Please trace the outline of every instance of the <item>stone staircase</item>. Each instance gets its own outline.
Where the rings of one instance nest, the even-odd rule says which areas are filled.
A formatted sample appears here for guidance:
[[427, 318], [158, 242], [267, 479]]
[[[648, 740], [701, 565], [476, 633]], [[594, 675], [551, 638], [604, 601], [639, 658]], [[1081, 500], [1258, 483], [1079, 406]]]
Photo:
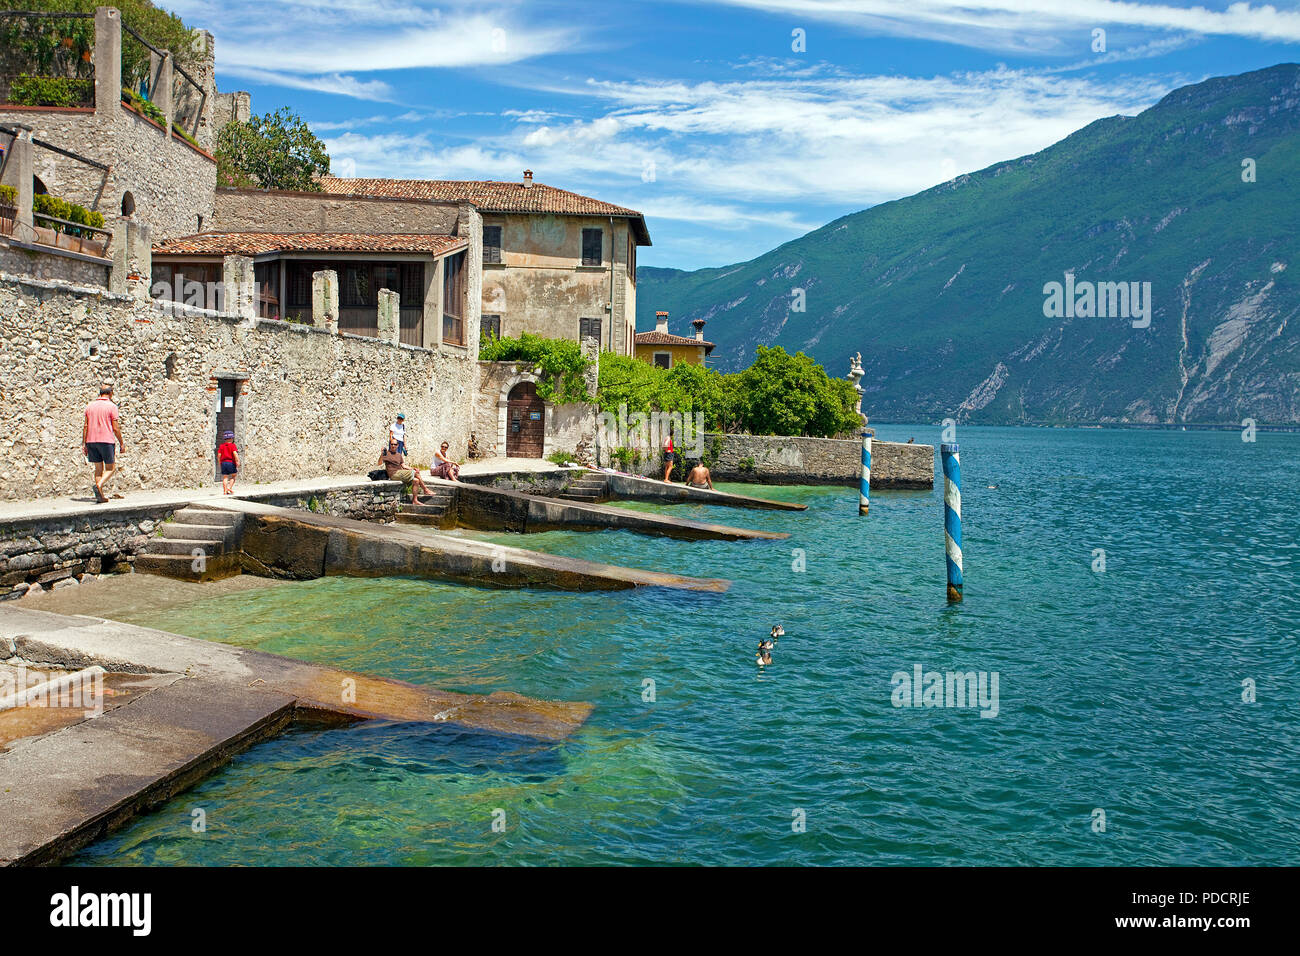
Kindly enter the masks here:
[[556, 497], [563, 499], [592, 504], [605, 500], [608, 496], [607, 480], [604, 475], [593, 472], [588, 472], [570, 483], [563, 492], [559, 493]]
[[240, 513], [191, 506], [176, 511], [172, 519], [160, 525], [158, 534], [135, 557], [134, 566], [137, 571], [158, 574], [191, 581], [211, 581], [241, 573], [240, 539], [243, 517]]
[[396, 523], [442, 528], [455, 526], [455, 516], [451, 509], [454, 502], [454, 490], [441, 488], [432, 488], [430, 494], [423, 497], [423, 503], [419, 505], [403, 504], [395, 519]]

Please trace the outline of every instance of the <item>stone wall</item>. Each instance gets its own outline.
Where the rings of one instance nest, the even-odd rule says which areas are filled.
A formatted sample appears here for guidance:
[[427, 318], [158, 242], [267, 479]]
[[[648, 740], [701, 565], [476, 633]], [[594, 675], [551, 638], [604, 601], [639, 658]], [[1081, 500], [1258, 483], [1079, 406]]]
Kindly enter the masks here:
[[[707, 448], [716, 462], [712, 469], [715, 480], [779, 484], [857, 485], [861, 472], [861, 441], [802, 437], [710, 434], [705, 437]], [[928, 488], [934, 485], [934, 446], [873, 441], [872, 488]]]
[[[135, 556], [178, 508], [176, 502], [142, 507], [91, 512], [54, 518], [45, 517], [0, 523], [0, 601], [20, 597], [31, 591], [70, 586], [89, 576], [132, 569]], [[245, 496], [267, 504], [364, 520], [390, 521], [397, 511], [400, 498], [400, 483], [384, 481], [332, 489], [309, 495], [284, 492]]]
[[212, 228], [222, 231], [336, 232], [372, 234], [415, 234], [454, 235], [461, 212], [461, 203], [350, 197], [301, 192], [249, 190], [222, 188], [215, 192], [215, 216]]
[[239, 381], [234, 427], [244, 463], [242, 483], [339, 474], [361, 475], [374, 467], [389, 424], [399, 410], [407, 415], [407, 444], [415, 460], [426, 465], [438, 440], [450, 440], [453, 455], [465, 456], [477, 373], [474, 359], [349, 335], [337, 335], [302, 325], [189, 310], [170, 315], [154, 303], [85, 287], [0, 275], [0, 406], [4, 407], [5, 431], [0, 437], [0, 498], [15, 499], [68, 494], [71, 481], [88, 488], [90, 471], [81, 454], [82, 410], [105, 380], [115, 384], [126, 444], [114, 490], [204, 487], [214, 480], [220, 379]]
[[202, 215], [205, 229], [211, 222], [216, 173], [214, 160], [120, 104], [114, 112], [16, 108], [0, 107], [0, 124], [19, 123], [33, 128], [33, 136], [111, 167], [104, 171], [36, 146], [32, 169], [51, 194], [103, 213], [107, 229], [122, 216], [123, 197], [129, 192], [134, 200], [134, 219], [151, 226], [155, 242], [198, 231], [198, 217]]
[[[698, 444], [679, 437], [678, 447], [689, 461], [697, 457], [708, 459], [714, 480], [766, 484], [857, 485], [860, 479], [861, 441], [802, 437], [706, 433]], [[872, 488], [931, 488], [934, 480], [934, 446], [874, 441], [873, 447]], [[663, 474], [663, 460], [660, 448], [632, 441], [628, 444], [641, 452], [640, 461], [626, 470], [638, 475], [660, 479]], [[599, 464], [624, 470], [623, 466], [612, 458], [609, 448], [601, 446]]]
[[20, 274], [40, 279], [58, 280], [81, 285], [107, 287], [109, 280], [109, 267], [69, 256], [12, 247], [0, 237], [0, 273]]

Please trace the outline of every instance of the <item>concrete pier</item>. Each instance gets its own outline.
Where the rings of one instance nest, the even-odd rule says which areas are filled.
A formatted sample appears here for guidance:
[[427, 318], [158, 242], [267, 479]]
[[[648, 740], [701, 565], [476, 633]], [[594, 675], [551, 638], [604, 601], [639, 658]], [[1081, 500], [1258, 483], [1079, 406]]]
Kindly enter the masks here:
[[669, 503], [701, 504], [765, 510], [805, 511], [806, 505], [689, 486], [630, 475], [611, 474], [605, 476], [611, 494], [619, 499]]
[[67, 616], [9, 606], [0, 609], [0, 657], [38, 668], [101, 666], [111, 674], [145, 674], [144, 686], [116, 706], [110, 698], [101, 717], [75, 716], [47, 732], [22, 737], [4, 733], [8, 722], [24, 720], [22, 708], [0, 714], [0, 739], [7, 739], [9, 750], [0, 751], [0, 865], [52, 863], [186, 789], [248, 747], [278, 733], [300, 718], [348, 723], [370, 718], [443, 724], [471, 730], [551, 741], [566, 738], [584, 722], [593, 708], [589, 704], [536, 700], [505, 692], [482, 695], [459, 694], [329, 668], [251, 650], [95, 618]]
[[472, 484], [428, 479], [429, 488], [436, 490], [455, 489], [456, 498], [455, 511], [457, 525], [480, 530], [497, 530], [527, 533], [555, 530], [595, 530], [614, 529], [673, 538], [696, 540], [776, 540], [788, 538], [788, 533], [752, 530], [618, 508], [606, 505], [585, 503]]
[[[537, 587], [564, 590], [610, 590], [646, 586], [718, 592], [728, 589], [729, 580], [698, 578], [597, 563], [453, 536], [410, 525], [388, 526], [229, 498], [208, 504], [208, 508], [229, 510], [243, 515], [241, 545], [246, 570], [275, 577], [306, 579], [332, 574], [359, 576], [402, 576], [431, 578], [489, 587]], [[520, 495], [526, 502], [537, 500]]]

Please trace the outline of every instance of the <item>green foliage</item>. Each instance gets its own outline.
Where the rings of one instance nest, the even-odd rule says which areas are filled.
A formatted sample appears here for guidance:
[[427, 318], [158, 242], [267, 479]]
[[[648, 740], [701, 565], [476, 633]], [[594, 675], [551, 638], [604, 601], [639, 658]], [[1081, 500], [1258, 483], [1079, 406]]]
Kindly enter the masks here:
[[860, 420], [853, 411], [855, 399], [852, 387], [846, 380], [831, 380], [823, 368], [802, 352], [791, 356], [783, 348], [758, 346], [756, 361], [738, 377], [742, 419], [753, 434], [768, 435], [804, 435], [829, 437], [860, 426]]
[[756, 464], [754, 457], [746, 457], [741, 459], [737, 463], [737, 469], [742, 472], [755, 472]]
[[641, 451], [639, 449], [627, 447], [619, 447], [611, 450], [611, 458], [618, 463], [620, 470], [627, 472], [631, 472], [635, 466], [639, 465], [642, 459]]
[[34, 76], [24, 73], [15, 78], [11, 83], [9, 101], [15, 105], [60, 107], [74, 107], [93, 102], [93, 79], [52, 76]]
[[17, 189], [9, 185], [0, 184], [0, 205], [7, 206], [16, 206], [17, 202]]
[[490, 340], [480, 347], [479, 358], [483, 361], [508, 361], [533, 364], [538, 375], [537, 392], [545, 401], [564, 404], [590, 401], [584, 376], [593, 363], [582, 355], [579, 343], [569, 340], [548, 338], [525, 332], [518, 338], [506, 337]]
[[546, 459], [552, 463], [558, 465], [563, 466], [577, 461], [576, 457], [572, 454], [568, 452], [557, 450], [548, 455]]
[[598, 404], [601, 410], [615, 413], [625, 404], [629, 415], [654, 411], [703, 416], [705, 430], [724, 432], [748, 431], [757, 434], [831, 436], [858, 426], [859, 420], [853, 411], [855, 396], [849, 383], [832, 381], [823, 368], [802, 353], [790, 357], [784, 350], [759, 347], [755, 364], [743, 373], [724, 375], [713, 369], [682, 362], [667, 370], [638, 359], [606, 353], [601, 354]]
[[293, 191], [320, 191], [319, 178], [329, 173], [330, 161], [324, 144], [298, 115], [286, 107], [275, 112], [252, 117], [248, 123], [230, 122], [217, 135], [218, 185]]
[[[44, 78], [93, 78], [94, 18], [56, 19], [0, 15], [0, 47], [6, 50], [8, 61]], [[194, 33], [176, 16], [158, 8], [146, 0], [113, 0], [112, 5], [120, 10], [123, 22], [156, 47], [172, 52], [184, 68], [196, 64], [202, 51]], [[125, 33], [122, 50], [122, 79], [124, 87], [137, 87], [149, 76], [149, 50]], [[19, 6], [26, 12], [76, 12], [93, 14], [101, 0], [24, 0]]]
[[[105, 220], [100, 212], [88, 210], [77, 204], [68, 202], [60, 198], [46, 194], [36, 194], [33, 198], [33, 209], [35, 213], [102, 229]], [[74, 236], [93, 237], [95, 233], [59, 223], [41, 219], [37, 216], [37, 224]]]
[[166, 125], [166, 117], [162, 110], [149, 100], [132, 90], [124, 86], [122, 90], [122, 99], [145, 116], [161, 125]]

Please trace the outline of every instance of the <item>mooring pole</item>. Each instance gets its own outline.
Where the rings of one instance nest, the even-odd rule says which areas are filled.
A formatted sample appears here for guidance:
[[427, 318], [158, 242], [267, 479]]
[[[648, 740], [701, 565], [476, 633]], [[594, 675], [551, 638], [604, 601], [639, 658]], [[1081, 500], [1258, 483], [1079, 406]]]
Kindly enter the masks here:
[[961, 502], [959, 448], [958, 443], [942, 443], [941, 448], [942, 467], [944, 478], [944, 516], [947, 572], [947, 594], [949, 602], [960, 602], [963, 597], [963, 571], [961, 543]]
[[862, 433], [861, 471], [860, 486], [859, 516], [867, 516], [869, 509], [870, 481], [873, 429], [864, 429]]

